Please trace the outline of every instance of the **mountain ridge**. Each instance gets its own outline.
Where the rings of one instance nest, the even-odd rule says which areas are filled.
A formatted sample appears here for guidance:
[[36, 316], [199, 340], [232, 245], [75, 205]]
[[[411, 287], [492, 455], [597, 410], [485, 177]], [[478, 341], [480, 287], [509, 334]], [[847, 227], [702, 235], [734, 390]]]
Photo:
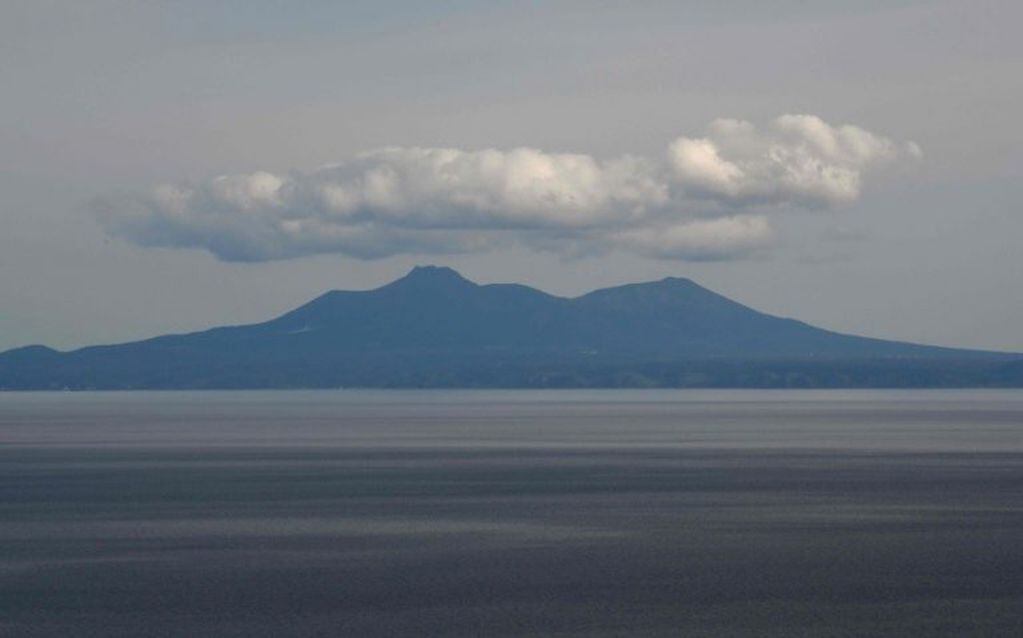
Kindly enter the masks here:
[[1023, 385], [1022, 365], [1023, 355], [932, 346], [847, 335], [818, 328], [797, 320], [762, 313], [679, 276], [606, 288], [573, 297], [560, 297], [520, 284], [476, 284], [449, 267], [419, 265], [403, 277], [375, 289], [359, 291], [332, 290], [267, 321], [58, 352], [43, 346], [29, 346], [0, 353], [0, 389], [49, 389], [369, 387], [624, 387], [927, 387]]

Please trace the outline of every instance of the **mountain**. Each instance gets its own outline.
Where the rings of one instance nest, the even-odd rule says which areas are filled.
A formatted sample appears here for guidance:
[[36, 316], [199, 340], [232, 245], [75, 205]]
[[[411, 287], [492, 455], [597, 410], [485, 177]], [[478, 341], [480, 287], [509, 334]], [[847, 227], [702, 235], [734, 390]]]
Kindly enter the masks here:
[[837, 334], [794, 320], [763, 314], [680, 277], [598, 290], [576, 298], [561, 298], [518, 284], [476, 285], [448, 267], [422, 266], [382, 288], [366, 291], [331, 291], [290, 312], [266, 322], [62, 352], [36, 345], [0, 353], [0, 389], [111, 389], [411, 387], [903, 387], [1023, 386], [1023, 355], [935, 347]]

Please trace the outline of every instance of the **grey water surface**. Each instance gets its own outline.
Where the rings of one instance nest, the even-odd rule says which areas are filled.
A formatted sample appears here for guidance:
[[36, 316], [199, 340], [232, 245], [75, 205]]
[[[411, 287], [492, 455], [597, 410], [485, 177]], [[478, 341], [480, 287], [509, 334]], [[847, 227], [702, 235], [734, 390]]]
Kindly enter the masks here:
[[300, 392], [0, 393], [0, 634], [15, 636], [510, 636], [539, 635], [735, 636], [1023, 635], [1023, 391], [332, 391]]

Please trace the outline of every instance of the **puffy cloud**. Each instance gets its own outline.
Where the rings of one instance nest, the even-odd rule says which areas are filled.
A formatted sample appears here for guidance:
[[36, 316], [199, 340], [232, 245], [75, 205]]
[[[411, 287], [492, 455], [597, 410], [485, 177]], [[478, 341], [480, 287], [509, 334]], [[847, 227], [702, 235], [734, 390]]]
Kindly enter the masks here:
[[[773, 208], [790, 206], [820, 208], [848, 202], [858, 197], [863, 173], [874, 165], [920, 154], [916, 145], [903, 146], [854, 126], [832, 126], [813, 116], [787, 115], [775, 119], [763, 133], [744, 120], [716, 120], [701, 138], [680, 137], [669, 145], [667, 162], [632, 156], [601, 160], [585, 154], [549, 153], [529, 148], [469, 151], [450, 148], [384, 148], [308, 172], [221, 175], [192, 185], [162, 185], [145, 194], [113, 196], [96, 200], [95, 211], [108, 232], [145, 246], [202, 248], [227, 261], [263, 261], [319, 253], [338, 253], [369, 259], [404, 253], [432, 254], [482, 251], [513, 242], [537, 249], [575, 253], [611, 248], [669, 259], [720, 259], [742, 257], [765, 247], [773, 236], [766, 214]], [[716, 204], [708, 214], [706, 201]]]
[[626, 157], [603, 162], [582, 154], [551, 154], [533, 149], [467, 151], [432, 148], [389, 148], [362, 155], [353, 162], [326, 167], [305, 178], [299, 188], [308, 189], [309, 203], [334, 216], [371, 218], [391, 225], [409, 227], [487, 228], [590, 227], [640, 216], [651, 206], [667, 202], [667, 189], [647, 161]]
[[746, 121], [719, 119], [711, 124], [704, 138], [680, 137], [670, 145], [669, 158], [676, 186], [693, 195], [713, 199], [730, 208], [757, 205], [791, 205], [811, 208], [828, 207], [853, 201], [859, 196], [863, 175], [868, 170], [902, 158], [918, 158], [922, 154], [919, 146], [911, 142], [901, 146], [889, 139], [852, 125], [832, 126], [814, 115], [784, 115], [774, 119], [763, 132]]

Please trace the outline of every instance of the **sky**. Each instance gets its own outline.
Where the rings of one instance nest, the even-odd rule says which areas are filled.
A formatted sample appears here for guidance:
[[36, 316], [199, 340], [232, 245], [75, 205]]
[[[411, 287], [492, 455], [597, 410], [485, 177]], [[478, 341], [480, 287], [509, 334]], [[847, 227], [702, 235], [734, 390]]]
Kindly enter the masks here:
[[682, 275], [754, 308], [843, 332], [950, 346], [1023, 351], [1023, 124], [1023, 41], [1017, 38], [1023, 3], [978, 0], [966, 2], [552, 2], [76, 2], [0, 0], [0, 348], [39, 343], [63, 349], [270, 319], [330, 289], [370, 289], [401, 276], [416, 264], [447, 264], [476, 282], [520, 282], [563, 296], [630, 282]]

